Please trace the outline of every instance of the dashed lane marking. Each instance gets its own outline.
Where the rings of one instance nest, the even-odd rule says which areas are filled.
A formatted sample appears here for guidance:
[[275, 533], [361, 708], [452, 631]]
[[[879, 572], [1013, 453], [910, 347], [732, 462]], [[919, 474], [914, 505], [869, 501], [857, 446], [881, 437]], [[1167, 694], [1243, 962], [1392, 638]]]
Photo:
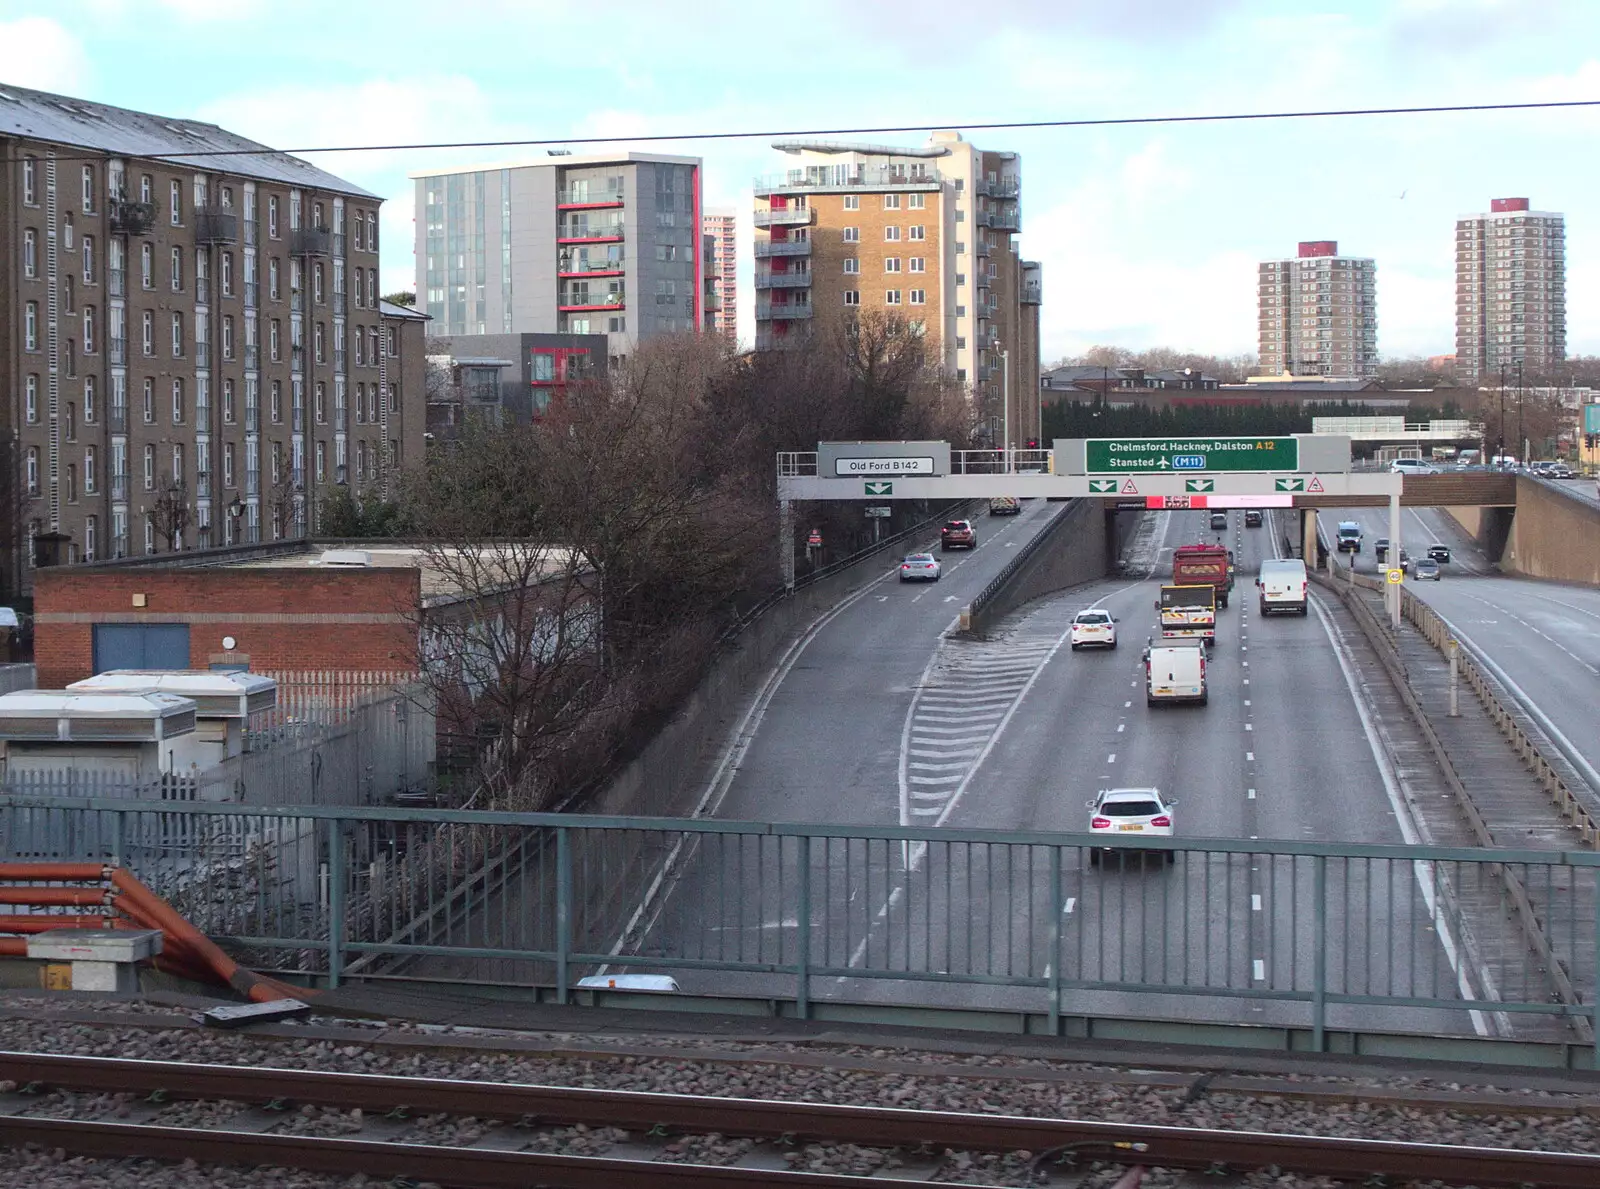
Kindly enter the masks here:
[[1252, 904], [1252, 910], [1258, 912], [1262, 910], [1262, 899], [1260, 894], [1252, 894], [1251, 898]]
[[1247, 799], [1251, 799], [1253, 800], [1257, 798], [1257, 791], [1254, 787], [1247, 790]]
[[1255, 981], [1265, 981], [1266, 977], [1265, 964], [1263, 959], [1258, 958], [1253, 961], [1253, 977]]

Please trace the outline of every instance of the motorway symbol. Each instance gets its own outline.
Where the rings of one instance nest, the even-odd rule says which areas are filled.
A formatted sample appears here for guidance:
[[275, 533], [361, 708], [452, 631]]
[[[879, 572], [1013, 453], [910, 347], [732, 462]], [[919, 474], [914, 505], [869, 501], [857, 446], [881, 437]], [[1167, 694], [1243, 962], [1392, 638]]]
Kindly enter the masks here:
[[1309, 482], [1306, 489], [1308, 493], [1320, 493], [1324, 492], [1324, 488], [1317, 476], [1313, 475]]
[[1118, 482], [1114, 479], [1094, 479], [1089, 481], [1089, 486], [1092, 493], [1115, 493]]
[[1396, 585], [1402, 584], [1404, 571], [1398, 568], [1391, 568], [1386, 571], [1387, 584]]
[[1137, 488], [1132, 478], [1128, 478], [1123, 484], [1120, 490], [1120, 494], [1138, 494]]
[[1190, 492], [1210, 492], [1214, 490], [1214, 479], [1185, 479], [1185, 489]]
[[1207, 459], [1205, 454], [1172, 454], [1171, 465], [1173, 470], [1206, 470]]
[[865, 494], [869, 496], [891, 496], [893, 491], [893, 483], [886, 481], [866, 481], [865, 486]]
[[1298, 478], [1277, 478], [1275, 482], [1275, 489], [1279, 491], [1297, 492], [1304, 490], [1305, 480]]

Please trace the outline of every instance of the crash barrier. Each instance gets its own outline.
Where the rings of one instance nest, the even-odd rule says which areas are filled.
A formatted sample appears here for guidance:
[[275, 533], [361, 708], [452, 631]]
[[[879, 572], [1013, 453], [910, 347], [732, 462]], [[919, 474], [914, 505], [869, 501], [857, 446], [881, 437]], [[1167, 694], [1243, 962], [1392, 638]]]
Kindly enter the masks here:
[[[1050, 522], [1023, 546], [960, 614], [959, 625], [963, 632], [981, 632], [998, 617], [1037, 597], [1103, 576], [1106, 571], [1103, 510], [1101, 500], [1070, 500], [1051, 518]], [[1068, 556], [1065, 541], [1089, 548], [1087, 555], [1080, 549], [1075, 556]], [[1061, 563], [1052, 569], [1051, 560]]]

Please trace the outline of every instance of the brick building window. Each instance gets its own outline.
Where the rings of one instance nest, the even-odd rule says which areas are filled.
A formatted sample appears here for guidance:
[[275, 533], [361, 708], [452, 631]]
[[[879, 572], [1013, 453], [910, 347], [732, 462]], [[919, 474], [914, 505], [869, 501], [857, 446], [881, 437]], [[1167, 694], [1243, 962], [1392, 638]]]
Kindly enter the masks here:
[[24, 230], [23, 253], [23, 274], [25, 278], [36, 278], [38, 274], [38, 235], [35, 229], [29, 228]]
[[30, 373], [25, 379], [25, 414], [27, 423], [36, 425], [39, 421], [39, 375]]
[[143, 404], [143, 421], [147, 424], [153, 424], [155, 420], [154, 383], [153, 378], [144, 378], [142, 390]]
[[24, 350], [36, 353], [39, 349], [39, 307], [37, 301], [28, 301], [25, 306], [24, 325]]

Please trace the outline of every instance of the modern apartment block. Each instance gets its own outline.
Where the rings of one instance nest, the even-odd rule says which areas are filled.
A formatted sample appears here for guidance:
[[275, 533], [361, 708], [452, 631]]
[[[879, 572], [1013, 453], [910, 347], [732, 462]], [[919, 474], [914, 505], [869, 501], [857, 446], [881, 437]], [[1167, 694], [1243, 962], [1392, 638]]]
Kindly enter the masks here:
[[[0, 531], [9, 594], [30, 589], [35, 550], [63, 562], [303, 535], [334, 486], [384, 484], [407, 457], [407, 434], [420, 446], [424, 392], [402, 392], [395, 351], [422, 319], [408, 310], [384, 317], [378, 293], [378, 198], [308, 163], [211, 125], [6, 86], [0, 94], [0, 429], [6, 436]], [[416, 415], [401, 417], [400, 400], [416, 400]]]
[[1566, 357], [1565, 252], [1564, 215], [1532, 210], [1528, 198], [1492, 199], [1490, 213], [1464, 216], [1456, 223], [1456, 371], [1462, 381], [1477, 382], [1503, 369], [1523, 368], [1525, 374], [1547, 373]]
[[[997, 440], [1004, 426], [1015, 445], [1038, 435], [1038, 338], [1039, 266], [1022, 261], [1014, 238], [1020, 229], [1020, 159], [1016, 153], [984, 151], [950, 131], [936, 132], [922, 148], [797, 141], [774, 145], [795, 161], [784, 173], [755, 180], [756, 348], [765, 349], [802, 343], [813, 329], [866, 310], [880, 310], [921, 323], [936, 343], [948, 373], [970, 385]], [[1008, 392], [1012, 403], [1009, 418], [998, 402]]]
[[1339, 256], [1336, 241], [1301, 241], [1296, 258], [1263, 262], [1258, 269], [1260, 371], [1276, 375], [1302, 375], [1359, 378], [1375, 375], [1378, 362], [1374, 259]]
[[732, 212], [716, 211], [702, 214], [702, 230], [705, 235], [712, 237], [712, 267], [719, 306], [709, 320], [713, 329], [736, 344], [738, 340], [737, 305], [737, 274], [736, 217]]
[[701, 162], [696, 158], [627, 153], [591, 156], [554, 155], [535, 161], [412, 174], [416, 187], [416, 277], [419, 308], [430, 316], [429, 333], [436, 336], [538, 333], [607, 334], [614, 357], [627, 355], [638, 342], [660, 334], [696, 330], [702, 326]]

